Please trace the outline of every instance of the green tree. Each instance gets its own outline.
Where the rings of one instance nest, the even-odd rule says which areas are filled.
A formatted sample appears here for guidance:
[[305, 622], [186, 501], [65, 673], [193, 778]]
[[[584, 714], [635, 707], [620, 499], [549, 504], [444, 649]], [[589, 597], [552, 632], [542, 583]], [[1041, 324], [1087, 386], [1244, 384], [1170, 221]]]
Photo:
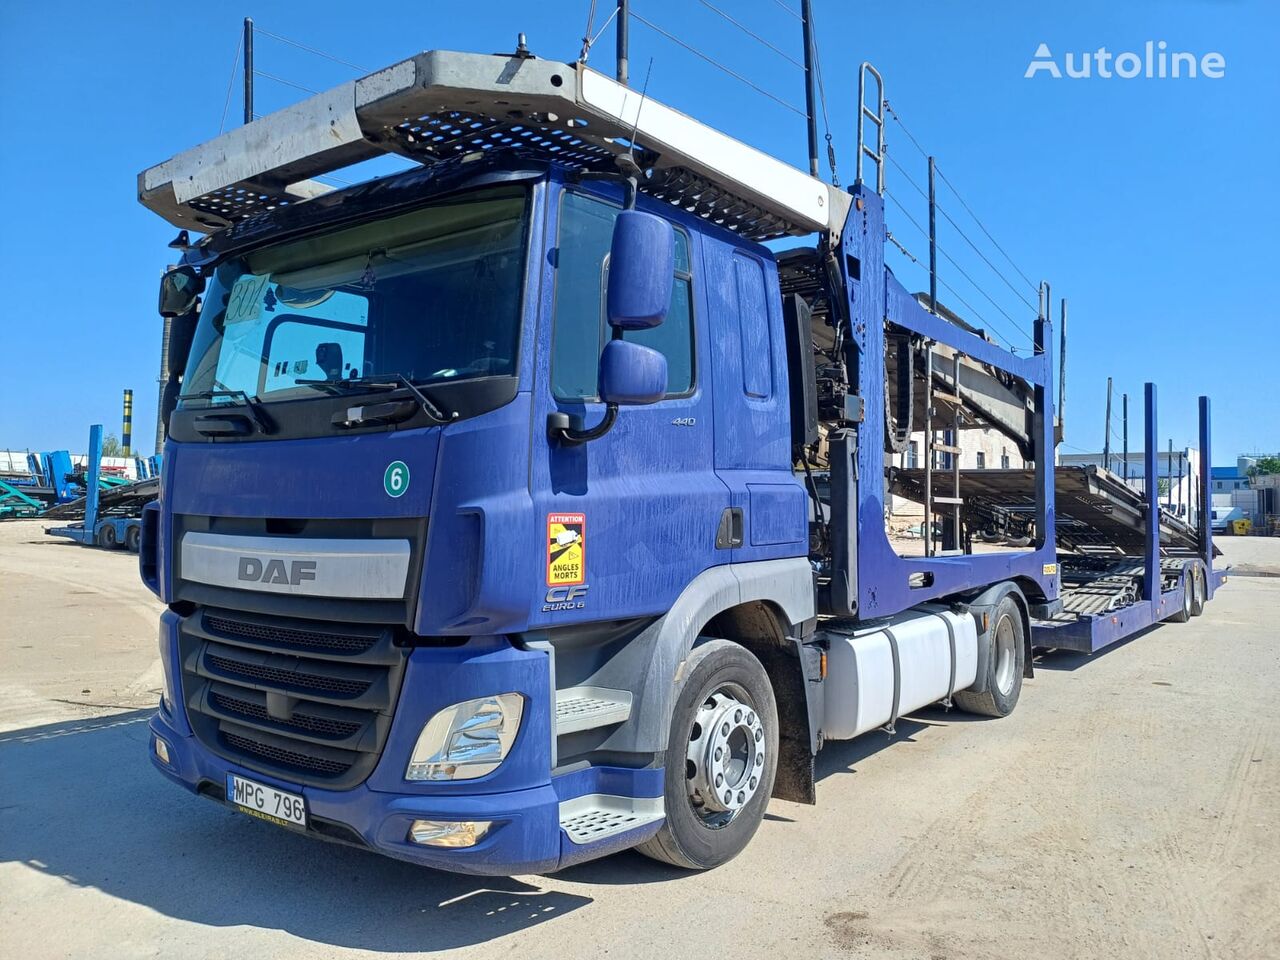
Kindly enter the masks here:
[[1280, 474], [1280, 456], [1266, 456], [1258, 459], [1255, 465], [1249, 468], [1248, 475], [1251, 477], [1267, 475]]
[[118, 457], [123, 456], [123, 448], [119, 439], [113, 434], [109, 434], [104, 437], [102, 444], [102, 457]]

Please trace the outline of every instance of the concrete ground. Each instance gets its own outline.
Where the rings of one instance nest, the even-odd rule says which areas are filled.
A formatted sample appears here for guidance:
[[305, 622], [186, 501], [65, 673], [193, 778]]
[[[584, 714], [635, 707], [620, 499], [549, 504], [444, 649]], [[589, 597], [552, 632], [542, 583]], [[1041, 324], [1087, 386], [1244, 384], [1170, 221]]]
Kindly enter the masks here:
[[[901, 723], [895, 739], [877, 733], [823, 750], [817, 808], [775, 801], [756, 839], [739, 859], [708, 875], [687, 875], [629, 853], [553, 875], [483, 880], [435, 873], [351, 849], [314, 842], [185, 794], [150, 770], [144, 723], [159, 693], [154, 602], [136, 579], [135, 558], [48, 540], [36, 523], [0, 523], [0, 950], [5, 957], [341, 958], [457, 952], [472, 957], [694, 956], [911, 958], [1267, 958], [1280, 956], [1280, 721], [1280, 577], [1233, 577], [1199, 620], [1161, 626], [1092, 659], [1059, 653], [1042, 657], [1014, 716], [996, 722], [928, 709]], [[1222, 540], [1226, 563], [1238, 555], [1256, 571], [1280, 573], [1280, 540]]]

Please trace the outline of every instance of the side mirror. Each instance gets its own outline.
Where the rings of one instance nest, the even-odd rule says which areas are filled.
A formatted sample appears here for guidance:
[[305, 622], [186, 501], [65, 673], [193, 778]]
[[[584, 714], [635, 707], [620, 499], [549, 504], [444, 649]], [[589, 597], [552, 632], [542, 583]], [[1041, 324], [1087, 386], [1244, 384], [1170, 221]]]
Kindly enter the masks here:
[[189, 312], [195, 307], [197, 299], [204, 289], [205, 283], [192, 266], [184, 266], [173, 267], [163, 275], [160, 286], [158, 312], [163, 317], [169, 318], [181, 316]]
[[191, 311], [169, 319], [170, 327], [168, 361], [171, 376], [181, 375], [185, 372], [192, 347], [198, 319], [198, 313]]
[[599, 367], [599, 391], [601, 399], [609, 404], [628, 405], [652, 404], [666, 395], [668, 376], [666, 357], [658, 351], [632, 342], [616, 339], [608, 342], [602, 352]]
[[625, 210], [616, 217], [612, 236], [607, 289], [607, 314], [610, 325], [619, 330], [649, 329], [662, 323], [668, 310], [672, 293], [674, 262], [674, 231], [670, 223], [660, 217], [635, 210]]

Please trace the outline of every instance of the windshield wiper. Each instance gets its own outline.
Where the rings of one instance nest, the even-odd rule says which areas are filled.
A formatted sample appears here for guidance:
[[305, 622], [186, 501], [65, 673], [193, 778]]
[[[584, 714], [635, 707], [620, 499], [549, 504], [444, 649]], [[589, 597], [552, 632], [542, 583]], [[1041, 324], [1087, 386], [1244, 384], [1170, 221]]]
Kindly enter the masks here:
[[458, 414], [454, 411], [446, 412], [435, 403], [415, 384], [401, 373], [384, 373], [340, 380], [304, 379], [295, 380], [296, 384], [329, 388], [333, 393], [349, 392], [344, 388], [351, 386], [380, 390], [389, 390], [406, 388], [414, 394], [426, 414], [439, 423], [447, 423], [458, 418]]
[[262, 408], [261, 401], [242, 390], [232, 389], [211, 389], [192, 393], [179, 395], [178, 400], [194, 400], [198, 399], [209, 400], [219, 397], [227, 397], [240, 402], [248, 409], [252, 422], [259, 431], [265, 434], [274, 433], [275, 425]]

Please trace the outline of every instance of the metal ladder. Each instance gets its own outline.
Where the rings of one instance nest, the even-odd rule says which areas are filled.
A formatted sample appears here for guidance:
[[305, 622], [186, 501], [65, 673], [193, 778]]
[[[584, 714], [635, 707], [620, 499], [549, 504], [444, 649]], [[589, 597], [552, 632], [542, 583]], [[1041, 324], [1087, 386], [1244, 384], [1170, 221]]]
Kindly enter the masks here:
[[[883, 80], [877, 69], [865, 60], [860, 66], [858, 89], [859, 106], [857, 126], [857, 138], [858, 144], [856, 166], [856, 182], [860, 184], [863, 180], [863, 159], [864, 155], [876, 162], [877, 168], [877, 193], [883, 195], [885, 187], [885, 127], [884, 112], [886, 103]], [[877, 85], [876, 110], [871, 110], [866, 103], [866, 82], [868, 73], [875, 77]], [[876, 150], [872, 149], [866, 145], [864, 136], [865, 132], [864, 122], [869, 118], [877, 127]]]

